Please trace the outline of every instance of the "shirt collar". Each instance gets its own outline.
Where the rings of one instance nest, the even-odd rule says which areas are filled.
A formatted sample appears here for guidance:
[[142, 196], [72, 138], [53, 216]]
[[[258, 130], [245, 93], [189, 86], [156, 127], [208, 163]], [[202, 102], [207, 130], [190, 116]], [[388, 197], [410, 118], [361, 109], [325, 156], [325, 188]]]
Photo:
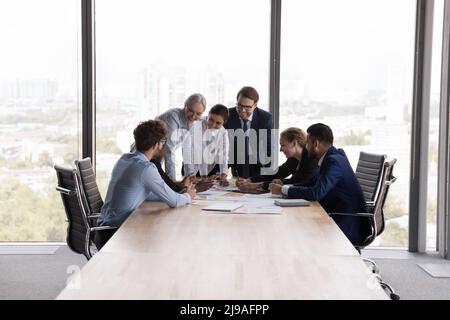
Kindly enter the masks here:
[[[250, 122], [252, 121], [253, 115], [254, 114], [253, 112], [247, 120]], [[242, 124], [244, 121], [243, 119], [239, 117], [239, 118]]]
[[319, 160], [318, 163], [318, 165], [320, 168], [323, 162], [324, 158], [326, 155], [328, 151], [326, 152], [325, 152]]
[[139, 158], [143, 160], [147, 160], [148, 162], [147, 156], [146, 158], [145, 154], [140, 151], [136, 149], [135, 148], [134, 154]]

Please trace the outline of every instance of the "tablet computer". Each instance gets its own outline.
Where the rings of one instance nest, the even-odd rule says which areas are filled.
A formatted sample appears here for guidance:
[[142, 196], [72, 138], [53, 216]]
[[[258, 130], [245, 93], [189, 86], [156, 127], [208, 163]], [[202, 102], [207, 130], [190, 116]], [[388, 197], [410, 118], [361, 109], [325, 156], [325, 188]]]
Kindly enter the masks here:
[[202, 210], [209, 211], [216, 211], [231, 212], [234, 210], [243, 206], [243, 203], [239, 203], [228, 201], [226, 202], [220, 202], [214, 203], [210, 205], [203, 207]]
[[305, 206], [309, 206], [310, 204], [310, 202], [306, 200], [302, 199], [278, 199], [274, 200], [274, 202], [276, 205], [283, 207], [288, 207]]

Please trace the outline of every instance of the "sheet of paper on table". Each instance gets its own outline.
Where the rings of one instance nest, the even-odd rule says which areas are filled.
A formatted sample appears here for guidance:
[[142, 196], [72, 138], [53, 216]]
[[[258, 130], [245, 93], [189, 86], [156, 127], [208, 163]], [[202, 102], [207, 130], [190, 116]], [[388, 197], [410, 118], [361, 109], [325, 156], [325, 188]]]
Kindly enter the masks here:
[[252, 214], [281, 214], [281, 207], [273, 206], [267, 206], [263, 205], [255, 206], [247, 204], [244, 204], [243, 206], [233, 211], [233, 213]]
[[211, 189], [210, 189], [203, 192], [200, 192], [196, 194], [196, 198], [194, 199], [210, 200], [214, 200], [216, 197], [221, 196], [222, 196], [228, 193], [227, 191], [222, 191]]
[[213, 188], [197, 194], [193, 204], [204, 206], [214, 206], [221, 205], [226, 202], [231, 203], [238, 203], [243, 205], [233, 211], [222, 211], [218, 210], [217, 212], [222, 212], [246, 214], [280, 214], [283, 210], [274, 204], [274, 199], [279, 199], [283, 197], [280, 195], [272, 195], [271, 193], [259, 194], [249, 194], [225, 191]]
[[236, 186], [229, 184], [231, 185], [225, 186], [221, 186], [218, 184], [216, 185], [214, 185], [213, 188], [214, 189], [222, 191], [237, 191], [239, 190]]

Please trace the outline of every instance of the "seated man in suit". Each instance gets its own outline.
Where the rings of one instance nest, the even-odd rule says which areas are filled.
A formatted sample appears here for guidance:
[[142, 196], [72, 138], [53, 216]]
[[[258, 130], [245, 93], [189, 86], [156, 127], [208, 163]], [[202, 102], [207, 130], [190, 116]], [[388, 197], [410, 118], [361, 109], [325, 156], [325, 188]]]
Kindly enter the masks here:
[[[343, 150], [333, 147], [333, 134], [330, 128], [324, 124], [318, 123], [310, 126], [307, 130], [308, 134], [306, 147], [308, 151], [309, 156], [317, 158], [320, 169], [318, 179], [314, 186], [310, 187], [300, 186], [285, 186], [275, 183], [270, 184], [269, 189], [275, 194], [282, 194], [290, 198], [299, 198], [319, 202], [326, 212], [331, 213], [363, 213], [368, 212], [364, 196], [355, 174]], [[352, 243], [359, 242], [370, 226], [368, 220], [369, 219], [352, 216], [342, 215], [333, 215], [332, 217], [343, 232]]]
[[[271, 113], [258, 108], [259, 94], [253, 87], [245, 86], [238, 93], [236, 107], [229, 108], [229, 117], [223, 128], [228, 129], [230, 140], [230, 150], [232, 149], [233, 158], [229, 159], [232, 175], [244, 178], [261, 175], [261, 167], [270, 165], [269, 161], [266, 163], [261, 163], [261, 159], [260, 155], [264, 154], [268, 159], [271, 155], [271, 131], [273, 128], [273, 119]], [[260, 140], [267, 140], [267, 150], [259, 150]], [[238, 140], [237, 129], [242, 129], [245, 137], [245, 139]]]
[[[168, 131], [166, 125], [161, 120], [148, 120], [139, 124], [133, 132], [135, 141], [135, 151], [123, 154], [116, 163], [113, 169], [104, 204], [101, 209], [101, 215], [97, 221], [98, 226], [108, 226], [119, 227], [127, 218], [143, 201], [148, 200], [162, 201], [171, 207], [180, 207], [189, 204], [196, 194], [195, 188], [191, 185], [188, 186], [186, 193], [180, 194], [171, 189], [164, 181], [159, 173], [155, 164], [150, 161], [163, 147], [166, 141]], [[115, 230], [104, 230], [95, 234], [95, 242], [99, 250], [106, 243], [113, 234]]]

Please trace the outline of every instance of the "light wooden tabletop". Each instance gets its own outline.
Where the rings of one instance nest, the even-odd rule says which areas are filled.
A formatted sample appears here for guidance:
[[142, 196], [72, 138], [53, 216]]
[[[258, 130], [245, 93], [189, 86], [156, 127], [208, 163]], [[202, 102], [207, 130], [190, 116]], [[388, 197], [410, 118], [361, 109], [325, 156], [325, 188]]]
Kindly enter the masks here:
[[387, 299], [386, 295], [374, 279], [357, 252], [333, 221], [316, 202], [307, 207], [283, 208], [282, 214], [241, 214], [204, 212], [199, 205], [191, 205], [183, 208], [171, 209], [161, 202], [144, 202], [126, 221], [100, 252], [90, 260], [57, 299]]

